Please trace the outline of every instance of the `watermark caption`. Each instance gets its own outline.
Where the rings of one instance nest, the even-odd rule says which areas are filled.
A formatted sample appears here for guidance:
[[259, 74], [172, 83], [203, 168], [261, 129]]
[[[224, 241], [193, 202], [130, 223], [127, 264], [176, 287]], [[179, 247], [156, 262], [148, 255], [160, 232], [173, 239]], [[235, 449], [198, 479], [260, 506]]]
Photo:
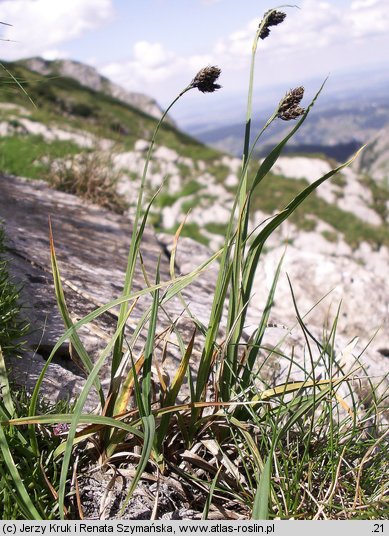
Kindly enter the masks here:
[[169, 533], [177, 535], [186, 534], [199, 534], [203, 533], [220, 534], [224, 533], [242, 535], [247, 533], [256, 535], [265, 534], [273, 536], [321, 536], [344, 536], [348, 531], [352, 531], [353, 536], [370, 536], [389, 535], [389, 521], [276, 521], [272, 522], [246, 521], [227, 522], [205, 521], [191, 521], [186, 521], [96, 521], [81, 522], [73, 521], [38, 522], [18, 521], [0, 521], [0, 535], [26, 535], [39, 534], [49, 536], [63, 533], [71, 535], [79, 535], [95, 533], [125, 533], [133, 535]]

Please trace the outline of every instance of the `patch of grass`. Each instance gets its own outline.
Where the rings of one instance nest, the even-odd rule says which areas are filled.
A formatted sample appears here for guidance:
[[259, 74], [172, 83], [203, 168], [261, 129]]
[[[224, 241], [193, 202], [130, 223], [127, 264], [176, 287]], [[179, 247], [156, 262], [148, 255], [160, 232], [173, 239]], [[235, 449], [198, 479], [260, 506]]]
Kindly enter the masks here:
[[201, 184], [200, 184], [195, 180], [191, 180], [187, 182], [186, 182], [183, 187], [180, 193], [180, 197], [184, 197], [196, 194], [197, 193], [203, 188]]
[[89, 104], [81, 102], [75, 102], [74, 104], [70, 103], [68, 110], [70, 114], [84, 118], [98, 117], [98, 109], [96, 106], [92, 106]]
[[[156, 205], [162, 207], [168, 207], [174, 205], [174, 203], [180, 199], [193, 195], [199, 192], [203, 187], [195, 180], [190, 180], [185, 183], [180, 191], [174, 194], [170, 194], [166, 189], [159, 193], [158, 197], [156, 199]], [[188, 200], [188, 203], [191, 203], [191, 200]], [[186, 210], [183, 211], [186, 212]]]
[[[58, 485], [60, 461], [54, 459], [53, 454], [56, 447], [63, 441], [63, 437], [56, 436], [50, 426], [41, 426], [36, 434], [41, 455], [37, 455], [30, 441], [30, 436], [27, 426], [22, 427], [6, 426], [1, 424], [2, 433], [0, 439], [0, 520], [23, 519], [29, 518], [19, 500], [18, 491], [8, 471], [7, 461], [4, 456], [8, 447], [19, 474], [23, 475], [24, 485], [43, 519], [57, 519], [57, 501], [49, 487]], [[19, 290], [10, 277], [9, 264], [6, 257], [5, 234], [4, 229], [0, 225], [0, 390], [0, 421], [12, 417], [27, 417], [31, 397], [24, 390], [8, 384], [8, 380], [5, 374], [4, 357], [15, 356], [22, 350], [29, 327], [22, 317]], [[63, 401], [53, 404], [46, 400], [41, 399], [38, 406], [38, 414], [45, 415], [69, 412], [69, 404]]]
[[206, 162], [210, 162], [220, 157], [220, 152], [192, 138], [188, 135], [176, 130], [172, 126], [167, 125], [162, 137], [164, 145], [177, 151], [182, 156], [190, 158], [194, 160], [202, 160]]
[[56, 160], [52, 163], [44, 177], [53, 188], [73, 194], [120, 214], [124, 212], [128, 207], [127, 203], [117, 192], [117, 182], [119, 177], [118, 173], [114, 171], [114, 166], [109, 156], [102, 153], [90, 153], [84, 152], [61, 161]]
[[343, 173], [338, 173], [337, 175], [333, 177], [332, 182], [335, 185], [341, 188], [344, 188], [347, 184], [347, 180]]
[[183, 214], [187, 214], [188, 212], [200, 204], [200, 198], [196, 196], [193, 196], [184, 201], [181, 206], [181, 210]]
[[126, 171], [127, 176], [129, 177], [130, 181], [135, 182], [139, 180], [139, 175], [135, 172], [130, 172]]
[[225, 236], [227, 228], [227, 224], [223, 224], [214, 222], [216, 223], [208, 223], [204, 226], [206, 230], [210, 233]]
[[375, 226], [365, 222], [352, 213], [346, 212], [334, 205], [329, 204], [317, 197], [312, 197], [312, 209], [307, 207], [307, 210], [311, 210], [318, 218], [326, 222], [334, 228], [338, 233], [342, 233], [345, 240], [352, 248], [357, 248], [363, 242], [367, 242], [375, 248], [379, 249], [383, 245], [389, 246], [389, 237], [387, 231], [384, 226]]
[[[23, 483], [35, 507], [41, 518], [47, 520], [58, 519], [58, 510], [56, 498], [52, 490], [58, 487], [61, 461], [54, 458], [54, 451], [63, 440], [63, 436], [56, 435], [56, 425], [40, 426], [36, 436], [40, 454], [38, 456], [32, 447], [27, 426], [19, 427], [16, 431], [13, 426], [3, 426], [4, 438], [6, 440], [17, 470], [23, 477]], [[0, 520], [12, 520], [31, 519], [19, 499], [17, 491], [13, 489], [14, 483], [7, 473], [7, 464], [0, 449]], [[27, 417], [31, 398], [24, 390], [12, 388], [12, 401], [15, 412], [13, 416], [20, 418]], [[38, 414], [44, 415], [69, 413], [70, 407], [66, 402], [62, 401], [55, 404], [51, 403], [47, 400], [41, 400], [38, 405]], [[0, 419], [4, 419], [5, 408], [0, 398]]]
[[[201, 229], [197, 223], [191, 222], [186, 222], [181, 232], [181, 236], [191, 238], [196, 241], [204, 245], [209, 246], [209, 240], [202, 234]], [[176, 234], [177, 228], [175, 227], [171, 229], [163, 229], [163, 231], [169, 234]]]
[[80, 151], [79, 147], [72, 142], [64, 141], [55, 141], [49, 142], [44, 140], [42, 136], [8, 136], [0, 139], [0, 169], [2, 172], [14, 175], [27, 177], [33, 179], [42, 179], [44, 174], [49, 170], [49, 161], [56, 158], [62, 158], [69, 155], [73, 155]]
[[[312, 193], [305, 201], [303, 206], [299, 207], [288, 220], [294, 223], [299, 229], [310, 230], [314, 229], [315, 223], [312, 219], [312, 215], [332, 226], [337, 232], [343, 234], [345, 240], [351, 247], [356, 248], [364, 241], [378, 248], [384, 245], [389, 245], [389, 237], [385, 226], [375, 226], [365, 222], [352, 213], [343, 210], [319, 197], [316, 193]], [[273, 213], [284, 208], [308, 183], [305, 179], [290, 179], [270, 173], [265, 180], [261, 194], [254, 196], [252, 210], [262, 210], [267, 213]]]
[[221, 183], [223, 184], [226, 179], [231, 172], [230, 168], [227, 166], [217, 161], [212, 164], [208, 166], [207, 167], [207, 172], [214, 176], [215, 179], [217, 183]]
[[323, 230], [321, 234], [328, 242], [337, 243], [339, 238], [337, 233], [332, 231], [327, 230]]
[[178, 195], [172, 195], [165, 191], [161, 191], [156, 200], [156, 205], [157, 205], [162, 208], [167, 207], [174, 205], [174, 204], [180, 196]]
[[0, 225], [0, 347], [5, 355], [17, 353], [23, 344], [23, 338], [26, 334], [28, 330], [28, 325], [21, 317], [20, 312], [21, 306], [19, 302], [19, 289], [11, 280], [8, 267], [8, 262], [6, 258], [5, 235], [2, 225]]
[[179, 171], [180, 177], [182, 179], [189, 179], [191, 178], [193, 174], [193, 168], [181, 162], [177, 162], [176, 165]]
[[[17, 83], [4, 73], [0, 73], [0, 101], [11, 102], [21, 105], [30, 110], [31, 117], [46, 124], [62, 124], [86, 131], [99, 136], [112, 139], [122, 144], [124, 150], [132, 150], [135, 142], [140, 138], [149, 139], [157, 123], [156, 119], [136, 108], [104, 93], [90, 89], [71, 78], [51, 75], [45, 76], [37, 74], [18, 62], [3, 62], [5, 66], [25, 89], [29, 96], [23, 93]], [[221, 156], [219, 152], [204, 145], [188, 135], [180, 131], [170, 124], [166, 123], [160, 126], [160, 144], [175, 150], [182, 156], [209, 161]], [[30, 99], [35, 103], [36, 109], [31, 103]]]
[[389, 225], [389, 189], [385, 183], [381, 183], [375, 180], [371, 177], [366, 176], [364, 179], [363, 184], [368, 187], [372, 195], [372, 199], [373, 199], [371, 207], [380, 217], [384, 225]]
[[317, 225], [317, 221], [312, 217], [305, 217], [305, 218], [301, 220], [299, 225], [301, 230], [303, 230], [307, 232], [312, 232], [316, 229]]

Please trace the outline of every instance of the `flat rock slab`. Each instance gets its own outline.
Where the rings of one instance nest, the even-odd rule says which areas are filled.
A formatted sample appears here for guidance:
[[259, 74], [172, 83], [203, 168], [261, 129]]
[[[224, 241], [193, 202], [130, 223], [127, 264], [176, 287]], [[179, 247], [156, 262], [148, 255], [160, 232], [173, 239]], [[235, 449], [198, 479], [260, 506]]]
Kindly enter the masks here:
[[[9, 358], [8, 363], [13, 379], [19, 384], [32, 389], [52, 349], [65, 330], [56, 302], [51, 270], [48, 221], [51, 217], [58, 261], [69, 311], [73, 319], [78, 319], [121, 295], [129, 247], [133, 229], [131, 221], [94, 205], [88, 204], [77, 197], [50, 189], [45, 183], [0, 175], [0, 217], [5, 223], [11, 271], [16, 281], [22, 284], [21, 300], [24, 305], [24, 313], [30, 321], [31, 329], [28, 339], [28, 350], [22, 358]], [[301, 363], [305, 363], [306, 343], [301, 331], [290, 331], [275, 325], [267, 328], [263, 342], [265, 366], [260, 365], [268, 383], [272, 385], [285, 381], [289, 368], [289, 361], [279, 359], [281, 348], [285, 355], [293, 354], [296, 362], [292, 371], [293, 380], [302, 380]], [[70, 358], [68, 343], [64, 344], [49, 369], [41, 391], [52, 400], [78, 396], [86, 377]], [[170, 280], [169, 267], [172, 236], [155, 234], [152, 230], [146, 229], [143, 236], [141, 251], [149, 281], [154, 281], [157, 263], [160, 257], [161, 282]], [[205, 325], [209, 319], [218, 267], [216, 262], [182, 292], [193, 314]], [[118, 309], [111, 309], [80, 330], [80, 336], [93, 361], [106, 345], [115, 329]], [[162, 334], [176, 321], [185, 343], [189, 342], [194, 329], [193, 323], [184, 312], [183, 303], [175, 297], [159, 312], [157, 333]], [[189, 273], [208, 258], [210, 254], [206, 247], [184, 237], [179, 243], [176, 259], [176, 274]], [[180, 353], [174, 333], [166, 334], [153, 358], [160, 361], [162, 349], [167, 340], [163, 368], [168, 376], [173, 377], [180, 360]], [[388, 381], [381, 382], [387, 372], [387, 358], [374, 352], [365, 354], [369, 374], [386, 390]], [[135, 326], [151, 303], [151, 296], [147, 294], [139, 300], [128, 322], [127, 337], [132, 334]], [[261, 317], [260, 305], [266, 300], [257, 300], [247, 315], [248, 332], [252, 332]], [[190, 365], [194, 378], [203, 341], [198, 333]], [[137, 265], [133, 290], [138, 291], [146, 287], [142, 270]], [[141, 353], [147, 334], [147, 326], [141, 333], [134, 349], [135, 358]], [[100, 375], [103, 386], [107, 387], [110, 375], [109, 358]], [[85, 407], [92, 410], [97, 400], [96, 393], [92, 393]], [[343, 350], [350, 341], [341, 336], [337, 338], [338, 349]], [[325, 374], [325, 370], [316, 369], [317, 374]], [[320, 325], [315, 331], [320, 334]]]
[[[10, 364], [15, 378], [24, 385], [33, 384], [52, 348], [64, 332], [64, 325], [57, 307], [51, 270], [48, 220], [51, 219], [57, 256], [69, 311], [72, 317], [77, 319], [120, 296], [123, 285], [128, 252], [133, 228], [129, 220], [99, 207], [83, 202], [80, 198], [50, 189], [45, 182], [29, 181], [14, 177], [0, 176], [0, 216], [5, 225], [11, 272], [16, 280], [23, 285], [21, 298], [24, 305], [24, 313], [31, 323], [31, 332], [28, 338], [29, 353], [22, 359], [11, 359]], [[77, 394], [83, 384], [83, 375], [70, 359], [68, 346], [64, 345], [59, 352], [45, 382], [44, 393], [55, 399]], [[118, 310], [111, 310], [99, 317], [86, 329], [82, 328], [80, 335], [86, 348], [94, 360], [100, 350], [105, 346], [115, 328]], [[141, 251], [150, 281], [154, 281], [157, 263], [160, 257], [161, 281], [169, 281], [169, 255], [151, 230], [146, 229], [143, 236]], [[128, 334], [151, 302], [151, 298], [148, 294], [140, 300], [129, 320]], [[135, 276], [133, 290], [138, 291], [146, 286], [142, 272], [138, 265]], [[181, 314], [183, 307], [177, 299], [169, 303], [169, 312], [175, 318]], [[174, 352], [170, 353], [165, 369], [176, 368], [178, 357]], [[202, 281], [200, 285], [201, 293], [210, 296], [211, 289]], [[102, 370], [103, 382], [109, 378], [109, 362]], [[171, 323], [162, 317], [159, 321], [159, 329], [163, 330]], [[194, 328], [187, 323], [187, 339]], [[204, 320], [207, 310], [201, 311], [201, 306], [197, 308]], [[138, 345], [140, 349], [145, 336], [143, 332]]]

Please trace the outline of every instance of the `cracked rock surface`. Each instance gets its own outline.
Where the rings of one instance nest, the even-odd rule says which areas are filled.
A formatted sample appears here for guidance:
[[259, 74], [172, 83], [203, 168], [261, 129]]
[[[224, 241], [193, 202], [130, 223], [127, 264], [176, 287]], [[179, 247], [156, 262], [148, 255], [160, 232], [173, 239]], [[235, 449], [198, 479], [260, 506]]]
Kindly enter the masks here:
[[[22, 284], [21, 299], [24, 305], [24, 313], [31, 325], [27, 351], [23, 358], [9, 359], [8, 364], [16, 383], [32, 387], [51, 350], [64, 332], [63, 321], [57, 308], [51, 272], [48, 221], [50, 215], [58, 261], [68, 308], [73, 320], [78, 319], [121, 295], [132, 230], [131, 221], [71, 195], [52, 190], [43, 182], [0, 176], [0, 217], [5, 223], [10, 268], [14, 279]], [[383, 272], [387, 262], [387, 251], [372, 252], [368, 247], [362, 263], [363, 247], [357, 253], [325, 251], [320, 241], [302, 232], [297, 241], [288, 248], [268, 327], [264, 338], [261, 359], [267, 357], [266, 365], [262, 370], [271, 385], [281, 383], [290, 365], [281, 361], [277, 353], [271, 354], [271, 349], [275, 347], [286, 354], [293, 351], [297, 366], [291, 370], [293, 379], [301, 379], [300, 363], [307, 361], [307, 349], [303, 334], [296, 326], [296, 317], [285, 272], [290, 276], [301, 313], [305, 313], [331, 289], [336, 288], [307, 318], [308, 327], [320, 338], [331, 304], [333, 309], [343, 298], [343, 306], [336, 339], [336, 350], [340, 356], [354, 336], [360, 336], [360, 343], [353, 351], [356, 356], [368, 342], [375, 329], [381, 325], [381, 329], [362, 356], [368, 372], [378, 384], [387, 373], [389, 348], [388, 325], [388, 284]], [[42, 391], [53, 400], [76, 396], [83, 386], [85, 375], [70, 359], [69, 346], [64, 342], [50, 367]], [[274, 245], [261, 261], [254, 287], [255, 294], [247, 316], [247, 337], [258, 323], [278, 261], [284, 250], [284, 245]], [[215, 262], [182, 292], [192, 312], [204, 323], [208, 322], [219, 265]], [[169, 235], [156, 235], [147, 227], [143, 236], [141, 251], [149, 280], [154, 281], [157, 262], [161, 256], [161, 282], [170, 280], [169, 266], [173, 237]], [[94, 361], [107, 343], [115, 328], [118, 309], [111, 309], [80, 330], [83, 343]], [[177, 276], [188, 273], [210, 257], [211, 251], [188, 238], [181, 238], [177, 249], [175, 271]], [[177, 320], [181, 334], [187, 345], [193, 332], [193, 323], [183, 312], [183, 304], [175, 297], [166, 307], [170, 319]], [[164, 370], [170, 378], [175, 373], [180, 357], [174, 334], [169, 334]], [[134, 328], [151, 301], [149, 294], [140, 298], [128, 322], [127, 336], [131, 338]], [[191, 365], [194, 376], [202, 345], [201, 337], [197, 335]], [[145, 284], [141, 268], [137, 266], [134, 281], [134, 292], [143, 289]], [[163, 312], [159, 315], [157, 333], [163, 333], [171, 322]], [[107, 386], [111, 365], [108, 360], [101, 371], [102, 384]], [[147, 332], [144, 328], [135, 347], [140, 354]], [[92, 391], [86, 407], [93, 410], [98, 400]], [[348, 352], [344, 352], [345, 367], [351, 368], [353, 360]], [[385, 389], [388, 383], [382, 382], [381, 388]]]

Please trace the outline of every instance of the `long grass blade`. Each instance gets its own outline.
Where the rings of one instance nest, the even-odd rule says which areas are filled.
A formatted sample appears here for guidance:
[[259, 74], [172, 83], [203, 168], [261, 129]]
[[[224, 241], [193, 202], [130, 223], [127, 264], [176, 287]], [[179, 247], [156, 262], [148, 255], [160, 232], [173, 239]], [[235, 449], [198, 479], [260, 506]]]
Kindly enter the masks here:
[[204, 507], [202, 515], [202, 520], [207, 520], [208, 518], [210, 506], [211, 506], [213, 497], [217, 482], [218, 482], [219, 476], [222, 469], [222, 466], [220, 466], [217, 472], [212, 481], [206, 501]]
[[[109, 417], [91, 414], [81, 414], [79, 418], [79, 424], [84, 424], [91, 425], [77, 433], [77, 436], [82, 436], [86, 432], [91, 433], [105, 426], [119, 428], [140, 438], [144, 437], [137, 427], [124, 423], [121, 416], [114, 417]], [[70, 413], [61, 413], [57, 414], [39, 415], [6, 419], [2, 419], [0, 422], [1, 427], [10, 425], [15, 426], [24, 426], [29, 424], [50, 425], [55, 425], [61, 423], [70, 423], [74, 417], [74, 414]]]
[[[151, 140], [145, 162], [138, 196], [131, 241], [127, 262], [123, 292], [123, 296], [130, 294], [132, 290], [133, 280], [137, 258], [139, 252], [139, 248], [151, 203], [149, 205], [144, 214], [142, 223], [138, 230], [139, 223], [142, 213], [143, 198], [148, 168], [156, 138], [160, 128], [166, 116], [174, 105], [192, 86], [188, 86], [176, 97], [163, 113], [157, 124]], [[124, 336], [124, 326], [122, 332], [119, 336], [113, 352], [112, 365], [112, 377], [114, 377], [121, 360], [121, 355]], [[127, 313], [127, 301], [122, 301], [118, 319], [118, 325], [122, 324], [123, 320]]]
[[272, 454], [269, 454], [265, 463], [261, 474], [260, 479], [253, 503], [252, 518], [254, 520], [268, 520], [269, 510], [269, 501], [271, 486], [271, 478], [272, 458]]
[[[153, 299], [150, 323], [145, 348], [145, 355], [143, 368], [142, 389], [142, 394], [143, 406], [147, 417], [151, 412], [151, 400], [152, 396], [151, 389], [151, 372], [154, 349], [159, 304], [159, 292], [157, 288], [153, 293]], [[157, 267], [156, 280], [156, 285], [158, 285], [160, 278], [160, 258], [159, 258]]]
[[2, 350], [0, 346], [0, 376], [1, 396], [2, 402], [5, 409], [9, 416], [10, 417], [14, 415], [15, 409], [11, 394], [6, 367]]
[[13, 494], [21, 508], [25, 513], [26, 519], [42, 520], [42, 517], [32, 502], [28, 492], [23, 483], [23, 480], [18, 470], [12, 455], [10, 451], [6, 436], [3, 427], [2, 423], [0, 426], [0, 450], [1, 450], [5, 466], [7, 467], [8, 475], [3, 474], [3, 481], [7, 482], [10, 475], [13, 483], [12, 489], [16, 490]]
[[99, 357], [93, 369], [90, 373], [76, 403], [72, 420], [70, 425], [61, 471], [58, 497], [59, 495], [59, 509], [62, 520], [63, 516], [63, 511], [65, 498], [67, 477], [72, 451], [74, 438], [76, 434], [76, 430], [80, 419], [82, 410], [90, 391], [96, 380], [98, 374], [105, 361], [112, 351], [115, 344], [127, 320], [125, 316], [110, 341]]
[[[52, 230], [51, 219], [49, 216], [49, 228], [50, 248], [52, 268], [56, 297], [58, 306], [66, 328], [68, 329], [72, 327], [73, 323], [68, 310], [64, 293], [59, 269], [56, 254]], [[70, 337], [71, 342], [74, 347], [84, 366], [87, 373], [90, 373], [93, 368], [93, 363], [82, 342], [78, 335], [77, 331], [74, 331]], [[95, 386], [100, 397], [100, 401], [103, 407], [105, 401], [104, 394], [99, 380], [97, 377], [96, 380]]]
[[[1, 63], [0, 62], [0, 67], [9, 75], [19, 88], [25, 95], [34, 107], [36, 110], [37, 108], [37, 107], [33, 100], [31, 98], [28, 93], [23, 86], [19, 80], [15, 78], [15, 76]], [[1, 23], [4, 24], [6, 23]]]
[[139, 374], [144, 362], [144, 354], [142, 354], [136, 361], [133, 368], [130, 369], [122, 385], [121, 390], [116, 402], [114, 414], [116, 415], [126, 412], [129, 401], [130, 396], [133, 389], [135, 377]]
[[[49, 217], [49, 228], [50, 252], [54, 284], [58, 307], [64, 322], [69, 334], [69, 338], [81, 360], [86, 370], [89, 372], [93, 369], [93, 364], [80, 339], [68, 311], [65, 298], [59, 269], [57, 261], [52, 229], [51, 220]], [[29, 415], [35, 415], [38, 401], [39, 389], [52, 358], [51, 355], [42, 370], [40, 375], [36, 383], [31, 399], [29, 407]], [[30, 443], [38, 455], [38, 443], [36, 437], [35, 427], [29, 427]], [[102, 406], [104, 408], [104, 394], [99, 379], [95, 378], [95, 386], [99, 395]], [[53, 350], [52, 357], [56, 353]], [[60, 342], [65, 342], [66, 338]]]
[[194, 270], [188, 274], [178, 277], [173, 283], [170, 281], [164, 282], [116, 299], [98, 308], [85, 316], [70, 326], [57, 342], [47, 359], [40, 375], [35, 385], [32, 397], [35, 401], [35, 407], [42, 383], [44, 377], [50, 364], [56, 353], [63, 343], [70, 338], [72, 334], [78, 330], [82, 326], [94, 320], [105, 312], [125, 302], [129, 302], [156, 290], [164, 288], [169, 288], [169, 295], [164, 297], [162, 301], [167, 301], [172, 298], [195, 280], [218, 256], [221, 252], [218, 252]]
[[[192, 353], [195, 339], [196, 331], [194, 331], [185, 353], [181, 361], [171, 385], [166, 395], [164, 402], [164, 406], [172, 406], [175, 402], [184, 380]], [[157, 432], [157, 450], [159, 453], [166, 435], [170, 420], [170, 414], [166, 414], [162, 416]]]
[[326, 174], [309, 185], [288, 204], [286, 208], [276, 215], [255, 238], [250, 246], [244, 268], [244, 275], [243, 282], [244, 286], [245, 300], [247, 300], [250, 295], [256, 269], [264, 243], [274, 230], [280, 226], [298, 207], [308, 196], [324, 182], [343, 169], [351, 164], [364, 148], [362, 146], [349, 160]]
[[123, 503], [120, 514], [122, 515], [132, 495], [135, 490], [147, 464], [150, 458], [151, 452], [153, 447], [155, 436], [155, 419], [153, 415], [149, 415], [145, 417], [142, 417], [142, 421], [144, 432], [144, 439], [141, 456], [135, 475], [128, 492], [126, 498]]
[[284, 259], [285, 254], [284, 252], [278, 264], [267, 299], [262, 315], [259, 326], [251, 343], [252, 345], [248, 353], [244, 371], [242, 375], [241, 386], [243, 390], [247, 388], [250, 382], [255, 362], [259, 352], [269, 319], [270, 314], [278, 281], [280, 276], [282, 264]]

